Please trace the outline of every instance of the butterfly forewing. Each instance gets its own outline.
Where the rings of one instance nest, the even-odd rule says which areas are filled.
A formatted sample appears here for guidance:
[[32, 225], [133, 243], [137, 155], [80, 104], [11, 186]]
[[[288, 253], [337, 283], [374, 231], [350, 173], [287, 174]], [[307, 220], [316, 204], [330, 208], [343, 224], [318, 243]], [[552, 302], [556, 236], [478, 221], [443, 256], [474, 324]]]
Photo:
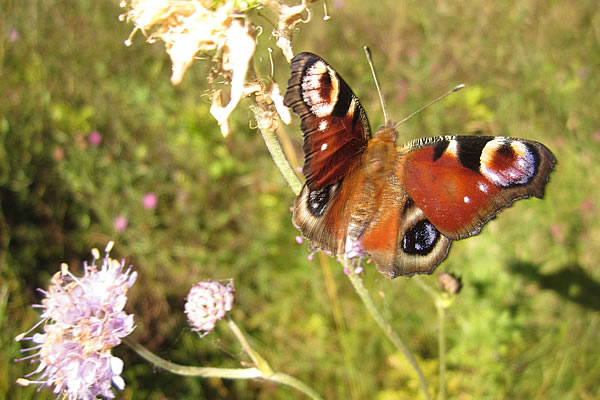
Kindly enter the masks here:
[[292, 73], [284, 99], [284, 104], [292, 109], [301, 119], [301, 128], [304, 133], [304, 143], [303, 147], [305, 158], [303, 170], [308, 185], [312, 190], [317, 190], [340, 181], [359, 161], [371, 135], [366, 115], [358, 100], [344, 80], [324, 61], [312, 53], [301, 53], [294, 57], [291, 65]]

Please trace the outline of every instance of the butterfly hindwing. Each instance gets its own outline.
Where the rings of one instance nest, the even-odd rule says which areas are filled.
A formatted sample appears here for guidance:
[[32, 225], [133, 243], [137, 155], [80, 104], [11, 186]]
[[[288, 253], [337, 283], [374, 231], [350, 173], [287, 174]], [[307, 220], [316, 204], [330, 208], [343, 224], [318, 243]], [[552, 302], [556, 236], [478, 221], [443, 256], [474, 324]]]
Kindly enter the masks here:
[[361, 238], [361, 244], [365, 252], [375, 261], [378, 271], [390, 278], [402, 275], [411, 275], [415, 273], [431, 273], [440, 262], [446, 257], [450, 247], [451, 241], [439, 232], [428, 219], [424, 213], [414, 202], [407, 193], [399, 175], [390, 173], [379, 197], [380, 203], [374, 216], [370, 221]]

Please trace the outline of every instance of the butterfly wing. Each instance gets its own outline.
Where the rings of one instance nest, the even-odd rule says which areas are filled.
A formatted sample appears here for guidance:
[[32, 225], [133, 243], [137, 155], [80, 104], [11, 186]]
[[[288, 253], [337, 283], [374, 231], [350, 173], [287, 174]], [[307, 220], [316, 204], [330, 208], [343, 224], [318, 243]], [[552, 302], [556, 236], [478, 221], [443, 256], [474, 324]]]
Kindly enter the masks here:
[[361, 237], [361, 246], [376, 264], [378, 271], [390, 278], [394, 278], [401, 275], [408, 276], [418, 273], [431, 273], [439, 263], [443, 261], [447, 255], [452, 241], [440, 233], [428, 219], [423, 210], [418, 207], [407, 192], [402, 179], [402, 170], [398, 164], [395, 173], [388, 176], [387, 181], [382, 190], [377, 210]]
[[301, 129], [305, 135], [303, 147], [305, 158], [303, 172], [306, 178], [306, 183], [295, 204], [293, 221], [295, 225], [311, 242], [312, 247], [330, 251], [335, 254], [343, 252], [344, 242], [350, 217], [349, 206], [354, 200], [354, 195], [348, 182], [361, 179], [360, 167], [361, 159], [371, 135], [366, 114], [358, 99], [340, 76], [322, 58], [310, 53], [300, 53], [293, 58], [291, 65], [292, 73], [284, 99], [284, 104], [292, 109], [301, 119]]
[[340, 181], [358, 163], [371, 135], [366, 114], [360, 103], [344, 80], [321, 58], [311, 53], [300, 53], [293, 58], [291, 65], [292, 73], [284, 99], [284, 104], [292, 109], [301, 119], [301, 129], [304, 134], [304, 146], [305, 161], [303, 169], [307, 185], [313, 190], [318, 190]]
[[408, 194], [436, 228], [445, 236], [453, 240], [462, 239], [479, 233], [484, 224], [495, 216], [500, 210], [511, 205], [515, 200], [533, 196], [543, 198], [545, 185], [556, 161], [552, 153], [541, 143], [520, 139], [504, 137], [449, 136], [437, 138], [424, 138], [408, 144], [398, 150], [397, 172], [400, 176]]
[[543, 145], [537, 142], [514, 138], [496, 137], [449, 136], [420, 139], [399, 148], [394, 174], [388, 178], [383, 203], [362, 236], [362, 246], [377, 264], [379, 271], [392, 278], [401, 275], [411, 275], [415, 273], [431, 273], [447, 255], [452, 240], [462, 239], [479, 233], [482, 227], [501, 210], [519, 199], [534, 196], [542, 199], [545, 185], [556, 161], [552, 153]]

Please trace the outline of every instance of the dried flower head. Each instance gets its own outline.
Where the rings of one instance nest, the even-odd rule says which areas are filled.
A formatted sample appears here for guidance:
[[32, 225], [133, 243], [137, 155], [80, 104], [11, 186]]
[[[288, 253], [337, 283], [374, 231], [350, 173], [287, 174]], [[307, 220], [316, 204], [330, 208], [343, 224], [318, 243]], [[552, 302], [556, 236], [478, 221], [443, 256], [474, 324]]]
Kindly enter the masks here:
[[[77, 277], [71, 274], [67, 264], [62, 264], [61, 270], [54, 275], [48, 291], [40, 290], [46, 297], [41, 304], [33, 307], [42, 309], [41, 319], [33, 328], [17, 337], [17, 341], [30, 340], [36, 345], [22, 351], [36, 351], [36, 353], [21, 359], [40, 362], [36, 369], [17, 382], [22, 385], [37, 384], [41, 386], [54, 386], [54, 392], [60, 397], [70, 399], [94, 399], [98, 396], [115, 398], [111, 386], [123, 389], [125, 383], [120, 375], [123, 368], [123, 361], [111, 354], [111, 349], [119, 344], [123, 338], [131, 333], [134, 328], [133, 316], [124, 311], [128, 290], [135, 282], [137, 274], [129, 268], [124, 272], [124, 264], [112, 259], [108, 256], [114, 242], [110, 242], [106, 248], [106, 254], [100, 267], [95, 265], [100, 256], [98, 249], [92, 249], [93, 259], [91, 264], [84, 263], [84, 277]], [[27, 336], [42, 324], [43, 332]], [[36, 380], [27, 379], [34, 374], [39, 374]]]
[[191, 325], [193, 326], [193, 330], [200, 332], [201, 336], [204, 336], [214, 329], [216, 322], [224, 317], [226, 313], [232, 309], [234, 298], [233, 280], [226, 284], [222, 284], [216, 281], [202, 281], [192, 287], [187, 297], [187, 301], [185, 305], [185, 312]]
[[[185, 73], [199, 53], [206, 54], [213, 61], [213, 72], [208, 81], [213, 82], [219, 77], [221, 83], [231, 88], [226, 94], [222, 89], [213, 88], [211, 98], [212, 104], [210, 112], [217, 121], [224, 136], [230, 133], [229, 120], [230, 115], [244, 97], [252, 95], [268, 99], [254, 111], [261, 126], [274, 126], [274, 122], [278, 114], [287, 124], [291, 119], [289, 112], [283, 105], [277, 85], [264, 86], [252, 79], [247, 80], [249, 66], [256, 49], [257, 32], [262, 32], [262, 27], [254, 25], [250, 20], [248, 11], [257, 7], [268, 8], [276, 13], [278, 21], [273, 33], [279, 46], [289, 61], [293, 56], [291, 37], [295, 26], [300, 22], [308, 22], [310, 18], [309, 5], [316, 0], [301, 0], [301, 4], [289, 7], [280, 0], [121, 0], [121, 6], [129, 8], [127, 12], [121, 15], [121, 19], [133, 22], [136, 26], [125, 43], [129, 45], [134, 34], [139, 30], [146, 36], [148, 42], [154, 42], [158, 39], [163, 41], [173, 64], [171, 82], [175, 85], [181, 82]], [[263, 107], [272, 103], [274, 107]], [[271, 108], [277, 109], [273, 113]]]
[[296, 25], [301, 22], [304, 23], [308, 23], [311, 18], [309, 4], [314, 2], [317, 0], [302, 0], [301, 4], [294, 6], [288, 6], [278, 1], [265, 1], [278, 10], [279, 18], [277, 28], [273, 30], [273, 36], [277, 38], [277, 45], [283, 52], [289, 63], [293, 57], [293, 51], [291, 45], [291, 36]]

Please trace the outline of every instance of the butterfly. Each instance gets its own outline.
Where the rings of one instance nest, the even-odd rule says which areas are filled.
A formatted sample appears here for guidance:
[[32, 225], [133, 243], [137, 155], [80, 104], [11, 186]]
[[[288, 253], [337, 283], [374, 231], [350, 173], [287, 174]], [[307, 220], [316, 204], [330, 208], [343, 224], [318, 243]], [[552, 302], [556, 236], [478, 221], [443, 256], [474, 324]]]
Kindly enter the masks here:
[[401, 146], [396, 146], [397, 131], [393, 123], [387, 122], [372, 137], [367, 116], [357, 97], [336, 71], [319, 56], [309, 53], [300, 53], [293, 58], [284, 104], [300, 117], [305, 161], [303, 169], [306, 181], [294, 205], [293, 222], [312, 247], [351, 258], [366, 255], [376, 263], [378, 271], [390, 278], [421, 273], [430, 274], [446, 257], [452, 242], [478, 234], [483, 226], [501, 210], [519, 199], [534, 196], [542, 199], [545, 186], [556, 161], [554, 155], [543, 144], [533, 141], [501, 136], [445, 136], [420, 138]]

